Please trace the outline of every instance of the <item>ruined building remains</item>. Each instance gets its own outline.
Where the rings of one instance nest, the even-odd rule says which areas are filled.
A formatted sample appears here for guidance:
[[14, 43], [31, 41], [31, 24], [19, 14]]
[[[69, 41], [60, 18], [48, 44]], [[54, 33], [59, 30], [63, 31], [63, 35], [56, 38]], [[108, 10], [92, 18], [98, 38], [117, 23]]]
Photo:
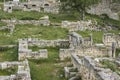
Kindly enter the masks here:
[[19, 1], [12, 0], [14, 1], [9, 1], [4, 3], [4, 9], [2, 9], [6, 12], [10, 12], [9, 13], [13, 12], [13, 10], [17, 10], [30, 11], [47, 12], [50, 13], [59, 13], [59, 9], [60, 1], [58, 0], [59, 1], [53, 0], [29, 0], [25, 2], [21, 2], [18, 0]]

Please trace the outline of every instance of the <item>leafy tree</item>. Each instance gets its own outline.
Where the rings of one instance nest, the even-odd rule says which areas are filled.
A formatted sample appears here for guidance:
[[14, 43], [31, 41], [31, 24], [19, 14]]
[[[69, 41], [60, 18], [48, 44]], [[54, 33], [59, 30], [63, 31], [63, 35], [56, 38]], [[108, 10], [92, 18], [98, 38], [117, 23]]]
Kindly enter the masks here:
[[92, 5], [96, 4], [100, 1], [102, 0], [61, 0], [61, 2], [65, 3], [61, 6], [63, 6], [62, 9], [66, 9], [66, 8], [70, 10], [76, 10], [83, 15], [81, 17], [84, 21], [85, 15], [85, 13], [88, 8]]

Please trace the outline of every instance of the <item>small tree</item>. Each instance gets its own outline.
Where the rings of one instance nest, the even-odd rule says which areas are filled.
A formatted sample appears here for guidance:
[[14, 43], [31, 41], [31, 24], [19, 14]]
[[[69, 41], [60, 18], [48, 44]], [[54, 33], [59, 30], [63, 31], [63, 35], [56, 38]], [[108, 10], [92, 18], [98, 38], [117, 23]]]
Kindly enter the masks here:
[[60, 1], [64, 3], [64, 4], [62, 8], [63, 9], [65, 9], [67, 7], [70, 9], [68, 10], [74, 9], [78, 11], [78, 12], [82, 14], [82, 16], [81, 17], [83, 21], [85, 18], [85, 13], [87, 9], [89, 9], [90, 6], [96, 4], [100, 1], [102, 0], [62, 0]]

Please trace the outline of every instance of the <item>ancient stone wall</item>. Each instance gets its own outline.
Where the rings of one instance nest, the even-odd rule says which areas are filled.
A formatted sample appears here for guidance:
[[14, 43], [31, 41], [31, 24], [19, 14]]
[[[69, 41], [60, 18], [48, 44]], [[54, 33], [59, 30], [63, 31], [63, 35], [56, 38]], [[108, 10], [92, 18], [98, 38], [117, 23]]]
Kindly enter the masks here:
[[70, 47], [74, 47], [74, 48], [82, 46], [87, 46], [88, 47], [93, 45], [93, 41], [92, 34], [89, 35], [91, 36], [83, 38], [82, 36], [75, 32], [71, 32], [69, 35]]
[[23, 60], [27, 58], [39, 59], [40, 58], [48, 58], [48, 53], [47, 49], [41, 49], [38, 51], [33, 52], [31, 49], [28, 49], [28, 45], [29, 46], [27, 41], [23, 40], [19, 40], [19, 45], [18, 54], [18, 58], [19, 60]]
[[49, 26], [50, 24], [50, 23], [49, 19], [44, 19], [42, 20], [1, 20], [1, 21], [6, 23], [9, 24], [29, 24], [38, 25]]
[[59, 54], [60, 59], [63, 60], [66, 58], [70, 58], [71, 54], [75, 54], [81, 56], [94, 56], [95, 57], [102, 56], [100, 57], [105, 56], [112, 54], [112, 52], [111, 48], [107, 48], [95, 46], [90, 46], [92, 47], [84, 47], [72, 49], [60, 49]]
[[115, 43], [115, 46], [118, 48], [120, 48], [120, 34], [109, 33], [105, 33], [103, 36], [103, 43], [107, 46], [112, 46], [113, 43]]
[[66, 58], [70, 58], [70, 55], [73, 53], [75, 53], [75, 50], [73, 49], [60, 49], [59, 52], [59, 56], [60, 60], [64, 60]]
[[70, 57], [70, 56], [72, 53], [75, 54], [82, 56], [87, 56], [87, 55], [96, 57], [101, 56], [108, 56], [106, 55], [111, 56], [112, 54], [112, 48], [110, 47], [106, 47], [103, 43], [101, 47], [101, 44], [96, 45], [94, 44], [93, 43], [93, 39], [91, 38], [93, 38], [91, 34], [90, 37], [84, 38], [80, 35], [74, 32], [71, 33], [69, 35], [70, 48], [68, 49], [60, 49], [59, 54], [60, 52], [59, 56], [61, 60], [63, 60], [68, 57]]
[[[50, 40], [42, 40], [35, 38], [30, 38], [26, 39], [23, 39], [27, 41], [30, 46], [35, 46], [35, 45], [39, 47], [50, 47], [63, 46], [69, 46], [69, 41], [64, 39]], [[66, 43], [66, 44], [65, 45], [65, 43]]]
[[10, 30], [10, 33], [14, 33], [13, 32], [15, 28], [15, 25], [12, 25], [8, 24], [10, 25], [0, 27], [0, 30], [6, 30], [6, 28], [9, 32]]
[[90, 21], [79, 21], [75, 22], [63, 21], [62, 22], [61, 26], [64, 28], [66, 28], [70, 30], [71, 31], [79, 31], [77, 30], [83, 31], [88, 29], [89, 30], [94, 30], [99, 31], [99, 27], [97, 27], [94, 25], [91, 24], [93, 23], [89, 20]]
[[0, 63], [0, 69], [6, 69], [10, 68], [14, 66], [18, 66], [18, 69], [16, 74], [12, 74], [7, 76], [0, 76], [0, 79], [3, 80], [20, 80], [18, 79], [25, 80], [31, 80], [30, 69], [29, 65], [28, 60], [26, 60], [22, 62], [4, 62]]
[[45, 47], [55, 47], [59, 46], [60, 47], [69, 46], [69, 41], [67, 40], [60, 40], [62, 39], [54, 40], [40, 40], [36, 38], [29, 38], [27, 39], [20, 39], [19, 42], [18, 57], [19, 60], [23, 60], [27, 58], [39, 59], [40, 58], [48, 58], [48, 53], [47, 49], [41, 49], [38, 51], [33, 52], [31, 49], [28, 49], [28, 46], [32, 46]]
[[77, 68], [79, 72], [77, 75], [80, 75], [82, 79], [83, 80], [109, 80], [113, 79], [114, 80], [114, 79], [119, 80], [120, 78], [120, 76], [116, 73], [107, 68], [108, 69], [103, 68], [101, 64], [100, 66], [100, 63], [95, 60], [99, 60], [100, 59], [95, 59], [91, 57], [87, 56], [83, 57], [85, 58], [80, 58], [80, 57], [74, 54], [71, 55], [72, 62], [75, 68]]
[[59, 9], [60, 1], [54, 1], [56, 0], [52, 1], [47, 0], [39, 1], [40, 0], [36, 1], [37, 0], [33, 1], [22, 2], [16, 1], [8, 1], [4, 3], [4, 9], [2, 9], [6, 12], [12, 13], [13, 10], [17, 10], [30, 11], [46, 12], [53, 13], [59, 13]]

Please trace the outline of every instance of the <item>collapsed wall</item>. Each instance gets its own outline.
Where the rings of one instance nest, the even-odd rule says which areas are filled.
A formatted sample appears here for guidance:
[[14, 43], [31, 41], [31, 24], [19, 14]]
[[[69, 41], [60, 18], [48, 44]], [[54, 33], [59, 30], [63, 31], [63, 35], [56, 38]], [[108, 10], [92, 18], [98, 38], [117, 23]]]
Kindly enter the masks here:
[[[74, 67], [78, 69], [78, 75], [80, 75], [82, 79], [83, 80], [120, 80], [120, 76], [115, 72], [114, 73], [111, 69], [107, 68], [104, 68], [100, 62], [97, 62], [100, 60], [96, 58], [95, 59], [89, 56], [86, 56], [82, 58], [74, 54], [71, 55], [72, 62]], [[109, 59], [110, 58], [106, 59], [109, 60]]]

